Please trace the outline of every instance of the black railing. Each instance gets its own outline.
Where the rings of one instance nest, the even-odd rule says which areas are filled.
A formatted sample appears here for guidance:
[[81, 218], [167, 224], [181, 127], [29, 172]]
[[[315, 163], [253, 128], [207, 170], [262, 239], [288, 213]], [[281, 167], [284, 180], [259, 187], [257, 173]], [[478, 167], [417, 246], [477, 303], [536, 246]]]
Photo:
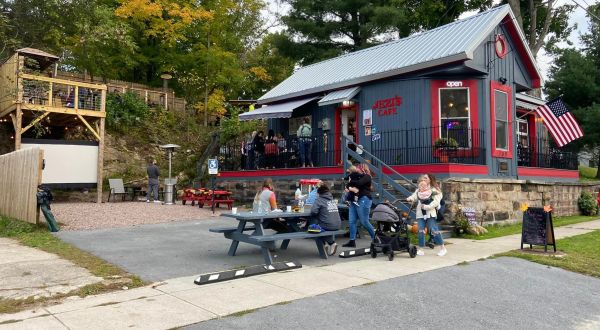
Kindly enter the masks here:
[[[266, 138], [264, 148], [255, 145], [245, 141], [236, 141], [224, 144], [219, 148], [217, 157], [219, 160], [221, 170], [225, 171], [267, 169], [274, 168], [296, 168], [301, 167], [300, 149], [302, 143], [310, 148], [311, 164], [316, 167], [331, 166], [336, 165], [333, 147], [334, 143], [332, 134], [324, 134], [300, 139], [295, 136], [276, 140], [275, 143], [277, 147], [275, 154], [267, 152], [268, 147]], [[310, 165], [307, 158], [305, 165]]]
[[578, 169], [578, 159], [576, 153], [561, 151], [557, 149], [542, 150], [543, 152], [532, 151], [531, 148], [518, 146], [517, 150], [518, 166], [547, 168], [562, 169], [574, 170]]
[[[486, 165], [485, 132], [479, 129], [434, 127], [421, 128], [381, 132], [378, 138], [369, 142], [371, 152], [388, 165], [402, 165], [444, 163], [477, 164]], [[443, 138], [434, 140], [432, 136], [442, 136]]]

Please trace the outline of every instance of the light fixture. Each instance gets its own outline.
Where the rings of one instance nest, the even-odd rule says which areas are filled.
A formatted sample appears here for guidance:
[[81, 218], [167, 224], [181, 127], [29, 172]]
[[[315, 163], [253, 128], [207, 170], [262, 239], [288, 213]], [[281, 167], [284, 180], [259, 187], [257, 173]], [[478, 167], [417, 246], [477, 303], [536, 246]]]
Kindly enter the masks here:
[[497, 80], [500, 80], [498, 81], [504, 85], [507, 83], [507, 79], [503, 77], [501, 77]]
[[455, 106], [454, 105], [453, 102], [449, 102], [448, 106], [451, 107]]
[[354, 101], [350, 100], [345, 100], [342, 102], [342, 106], [347, 107], [354, 105]]

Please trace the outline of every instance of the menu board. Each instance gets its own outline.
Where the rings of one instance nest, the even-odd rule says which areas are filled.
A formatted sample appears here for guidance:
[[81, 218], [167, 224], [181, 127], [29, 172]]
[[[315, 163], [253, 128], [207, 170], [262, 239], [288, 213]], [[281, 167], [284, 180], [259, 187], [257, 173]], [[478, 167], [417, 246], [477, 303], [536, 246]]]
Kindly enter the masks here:
[[554, 246], [554, 251], [556, 251], [556, 246], [554, 236], [551, 212], [547, 212], [542, 208], [529, 207], [523, 214], [522, 232], [521, 249], [523, 249], [523, 244], [529, 244], [531, 249], [533, 245], [544, 245], [546, 252], [548, 244]]

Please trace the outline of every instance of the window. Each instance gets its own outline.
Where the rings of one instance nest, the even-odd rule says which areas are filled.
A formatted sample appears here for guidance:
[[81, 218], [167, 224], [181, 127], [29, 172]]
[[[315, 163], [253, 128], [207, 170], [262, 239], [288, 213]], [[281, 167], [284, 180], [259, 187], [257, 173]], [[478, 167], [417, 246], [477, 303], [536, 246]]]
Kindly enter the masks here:
[[491, 125], [491, 142], [492, 156], [502, 158], [512, 158], [513, 154], [513, 136], [514, 132], [512, 126], [512, 99], [513, 95], [511, 87], [492, 80], [491, 85], [490, 105]]
[[440, 112], [440, 137], [445, 138], [451, 138], [457, 141], [461, 148], [470, 148], [469, 130], [470, 126], [469, 88], [444, 88], [439, 90], [440, 92], [439, 100]]
[[437, 129], [431, 129], [432, 146], [438, 138], [451, 138], [457, 141], [460, 147], [456, 154], [459, 157], [478, 157], [480, 150], [481, 141], [479, 131], [479, 125], [478, 108], [479, 104], [478, 91], [480, 87], [481, 81], [473, 79], [467, 80], [430, 80], [431, 116], [431, 126]]
[[508, 136], [509, 132], [508, 127], [508, 97], [506, 93], [502, 91], [498, 90], [494, 91], [495, 95], [495, 109], [496, 135], [496, 139], [495, 143], [496, 149], [508, 150]]
[[518, 119], [517, 122], [517, 133], [518, 145], [521, 147], [525, 147], [525, 148], [529, 147], [529, 125], [526, 119]]

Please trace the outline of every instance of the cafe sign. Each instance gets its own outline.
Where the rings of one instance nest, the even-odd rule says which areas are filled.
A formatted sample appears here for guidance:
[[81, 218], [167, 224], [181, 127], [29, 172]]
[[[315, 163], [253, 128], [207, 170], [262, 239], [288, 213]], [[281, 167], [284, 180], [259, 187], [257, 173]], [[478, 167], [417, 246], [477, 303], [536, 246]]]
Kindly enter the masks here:
[[376, 112], [378, 116], [382, 116], [395, 115], [397, 114], [397, 108], [402, 105], [402, 97], [398, 96], [393, 97], [385, 99], [378, 100], [373, 104], [372, 109]]

